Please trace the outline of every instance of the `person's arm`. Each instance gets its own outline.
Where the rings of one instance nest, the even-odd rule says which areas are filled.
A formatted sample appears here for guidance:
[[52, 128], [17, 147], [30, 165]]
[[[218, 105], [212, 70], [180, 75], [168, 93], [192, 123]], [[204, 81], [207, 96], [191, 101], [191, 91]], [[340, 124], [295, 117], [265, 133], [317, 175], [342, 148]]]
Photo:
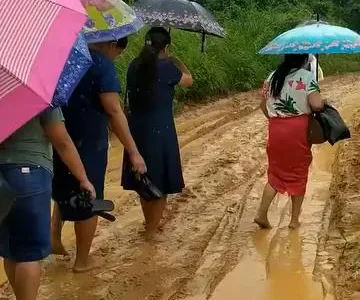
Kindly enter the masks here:
[[318, 92], [314, 92], [308, 95], [308, 101], [310, 106], [313, 111], [321, 111], [324, 107], [326, 103], [326, 101], [322, 99], [321, 94]]
[[129, 128], [127, 120], [123, 111], [120, 104], [120, 96], [116, 93], [111, 92], [109, 93], [103, 93], [99, 94], [101, 103], [104, 109], [108, 116], [111, 129], [115, 134], [123, 145], [130, 157], [133, 167], [134, 171], [143, 174], [147, 171], [145, 162], [139, 152], [131, 134]]
[[119, 94], [121, 90], [120, 83], [113, 62], [104, 59], [96, 62], [97, 75], [94, 79], [94, 83], [100, 100], [100, 104], [103, 108], [109, 119], [109, 125], [112, 131], [117, 137], [123, 145], [128, 154], [132, 164], [133, 171], [142, 174], [146, 173], [147, 171], [145, 163], [137, 148], [136, 144], [130, 132], [126, 117], [121, 107]]
[[80, 182], [80, 188], [89, 192], [91, 197], [95, 199], [96, 195], [95, 189], [88, 179], [86, 172], [78, 152], [66, 129], [63, 121], [49, 123], [43, 126], [45, 134], [55, 149], [62, 160], [76, 179]]
[[181, 86], [185, 87], [189, 87], [193, 85], [193, 80], [192, 75], [188, 68], [187, 67], [181, 60], [174, 56], [169, 56], [169, 60], [182, 72], [182, 75], [180, 80], [178, 84]]
[[326, 101], [322, 99], [320, 92], [320, 87], [315, 79], [312, 77], [313, 78], [309, 78], [309, 79], [306, 92], [307, 92], [307, 99], [310, 106], [313, 111], [321, 111], [324, 107], [326, 103]]

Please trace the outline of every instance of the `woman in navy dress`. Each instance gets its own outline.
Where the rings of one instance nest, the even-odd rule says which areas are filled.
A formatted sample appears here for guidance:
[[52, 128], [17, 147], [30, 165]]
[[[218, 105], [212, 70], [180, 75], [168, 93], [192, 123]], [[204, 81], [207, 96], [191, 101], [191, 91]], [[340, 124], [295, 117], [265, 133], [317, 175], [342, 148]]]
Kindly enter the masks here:
[[[181, 193], [184, 186], [178, 142], [173, 113], [174, 90], [176, 85], [191, 86], [193, 82], [191, 74], [185, 65], [178, 59], [169, 55], [169, 48], [171, 41], [169, 33], [163, 28], [152, 28], [145, 37], [145, 44], [139, 56], [129, 66], [127, 77], [129, 108], [129, 114], [128, 119], [131, 133], [141, 154], [145, 161], [147, 168], [147, 175], [155, 186], [165, 195], [163, 199], [152, 201], [141, 199], [141, 203], [146, 223], [146, 235], [150, 239], [157, 230], [166, 204], [166, 195], [170, 194]], [[136, 182], [127, 153], [125, 153], [123, 167], [122, 184], [125, 190], [136, 190]]]

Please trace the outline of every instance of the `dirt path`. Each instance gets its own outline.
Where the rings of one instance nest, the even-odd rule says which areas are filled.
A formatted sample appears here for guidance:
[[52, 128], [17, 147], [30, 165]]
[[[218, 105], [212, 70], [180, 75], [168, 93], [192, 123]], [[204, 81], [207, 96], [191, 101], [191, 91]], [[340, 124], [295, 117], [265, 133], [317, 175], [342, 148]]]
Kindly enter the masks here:
[[[323, 230], [320, 237], [319, 250], [316, 272], [321, 274], [329, 295], [333, 295], [336, 299], [347, 300], [360, 300], [360, 181], [359, 173], [360, 169], [360, 108], [353, 113], [352, 124], [352, 139], [342, 143], [337, 151], [337, 158], [334, 165], [334, 174], [330, 191], [330, 197], [328, 200], [324, 216]], [[359, 97], [353, 97], [359, 100]]]
[[[71, 262], [52, 258], [44, 263], [44, 278], [42, 282], [40, 299], [64, 299], [175, 300], [179, 299], [196, 300], [210, 299], [215, 300], [269, 300], [323, 300], [323, 289], [321, 284], [313, 281], [312, 274], [315, 265], [319, 233], [323, 230], [323, 216], [328, 198], [331, 179], [331, 162], [336, 150], [325, 145], [315, 149], [315, 155], [308, 195], [303, 208], [303, 225], [299, 232], [290, 233], [287, 228], [289, 205], [287, 197], [279, 197], [272, 206], [270, 219], [275, 226], [271, 232], [259, 231], [252, 222], [266, 178], [266, 121], [258, 109], [257, 93], [253, 92], [235, 96], [203, 107], [189, 107], [177, 120], [186, 183], [187, 187], [184, 194], [170, 198], [163, 233], [164, 241], [155, 245], [146, 245], [139, 234], [142, 227], [142, 214], [135, 195], [122, 191], [119, 185], [122, 148], [114, 142], [111, 152], [106, 191], [107, 197], [116, 200], [117, 221], [113, 223], [102, 222], [94, 243], [93, 254], [101, 266], [89, 274], [75, 275], [71, 273]], [[342, 107], [349, 117], [356, 106], [360, 108], [360, 101], [355, 101], [355, 95], [360, 93], [359, 75], [329, 79], [322, 87], [326, 95], [332, 97], [337, 107]], [[73, 249], [74, 240], [70, 224], [66, 230], [66, 245]], [[300, 291], [297, 295], [293, 294], [295, 287]]]

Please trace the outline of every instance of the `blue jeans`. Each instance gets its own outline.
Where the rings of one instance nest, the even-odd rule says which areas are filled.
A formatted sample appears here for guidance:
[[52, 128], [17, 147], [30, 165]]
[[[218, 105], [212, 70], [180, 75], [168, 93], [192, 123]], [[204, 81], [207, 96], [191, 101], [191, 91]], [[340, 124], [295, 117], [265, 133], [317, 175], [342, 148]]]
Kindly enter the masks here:
[[3, 223], [0, 227], [0, 256], [15, 262], [26, 262], [39, 261], [47, 257], [51, 252], [50, 232], [51, 214], [51, 187], [52, 177], [51, 173], [39, 166], [9, 164], [7, 165], [0, 165], [0, 171], [10, 186], [16, 193], [16, 201], [9, 214]]

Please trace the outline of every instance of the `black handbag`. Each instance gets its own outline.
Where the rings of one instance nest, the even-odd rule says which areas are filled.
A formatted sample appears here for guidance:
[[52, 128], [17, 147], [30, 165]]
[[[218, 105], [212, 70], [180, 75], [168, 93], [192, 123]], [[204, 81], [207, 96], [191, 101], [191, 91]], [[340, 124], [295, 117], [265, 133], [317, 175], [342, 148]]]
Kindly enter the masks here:
[[342, 118], [338, 111], [333, 107], [327, 104], [326, 104], [323, 110], [315, 114], [315, 118], [319, 123], [322, 129], [325, 139], [332, 145], [342, 140], [351, 138], [351, 134], [349, 129]]
[[140, 197], [146, 201], [152, 201], [160, 199], [164, 197], [164, 195], [151, 181], [147, 175], [134, 174], [137, 182], [137, 186], [136, 191], [139, 195]]
[[324, 135], [324, 132], [319, 121], [316, 118], [314, 113], [309, 116], [308, 135], [308, 140], [310, 145], [322, 144], [326, 142], [327, 140]]
[[1, 225], [9, 213], [16, 200], [16, 195], [15, 191], [11, 188], [1, 172], [0, 173], [0, 223]]

